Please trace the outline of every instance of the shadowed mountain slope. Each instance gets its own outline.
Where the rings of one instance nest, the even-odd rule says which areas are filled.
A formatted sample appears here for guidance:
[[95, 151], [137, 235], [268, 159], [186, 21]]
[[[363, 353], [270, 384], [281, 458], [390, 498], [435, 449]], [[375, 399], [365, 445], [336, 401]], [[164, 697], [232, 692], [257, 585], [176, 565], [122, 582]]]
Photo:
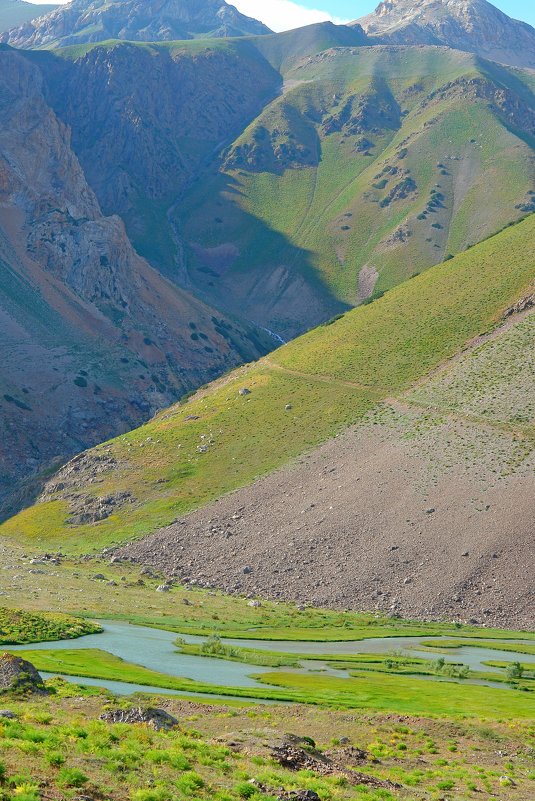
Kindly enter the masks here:
[[189, 390], [242, 361], [263, 352], [270, 347], [263, 335], [230, 321], [163, 278], [133, 251], [120, 218], [104, 216], [71, 148], [69, 131], [44, 101], [42, 73], [21, 54], [6, 48], [0, 50], [0, 301], [2, 364], [0, 391], [2, 430], [0, 454], [0, 509], [17, 507], [12, 494], [15, 482], [37, 477], [40, 470], [53, 460], [60, 460], [119, 431], [126, 430]]
[[485, 58], [511, 65], [535, 68], [535, 29], [526, 23], [511, 18], [486, 0], [383, 0], [375, 11], [353, 23], [363, 27], [367, 34], [378, 38], [383, 42], [411, 45], [442, 45], [477, 54]]

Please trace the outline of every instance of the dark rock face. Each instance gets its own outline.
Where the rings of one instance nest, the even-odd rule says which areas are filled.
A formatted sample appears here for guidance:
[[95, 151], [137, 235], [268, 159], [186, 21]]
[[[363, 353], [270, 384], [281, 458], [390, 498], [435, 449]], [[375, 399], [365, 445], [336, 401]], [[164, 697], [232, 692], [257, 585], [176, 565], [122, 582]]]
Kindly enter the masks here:
[[13, 692], [27, 692], [42, 693], [46, 692], [44, 683], [39, 673], [31, 663], [11, 654], [4, 653], [0, 658], [0, 693]]
[[[251, 328], [251, 340], [239, 324], [222, 321], [219, 313], [167, 281], [136, 253], [127, 236], [123, 222], [118, 216], [105, 216], [72, 148], [70, 131], [46, 100], [43, 72], [35, 63], [13, 49], [0, 47], [0, 346], [2, 354], [0, 377], [0, 518], [19, 507], [34, 491], [32, 481], [44, 464], [66, 460], [79, 451], [136, 426], [186, 392], [247, 359], [247, 350], [254, 358], [261, 339]], [[16, 483], [21, 495], [12, 494]]]
[[101, 715], [100, 719], [111, 724], [123, 723], [132, 724], [143, 724], [148, 725], [158, 731], [168, 731], [178, 726], [179, 721], [171, 715], [163, 710], [150, 707], [149, 708], [136, 707], [129, 709], [120, 709], [112, 710]]
[[[281, 83], [280, 75], [261, 57], [251, 56], [247, 47], [240, 42], [226, 48], [208, 47], [195, 54], [163, 47], [142, 48], [126, 43], [116, 46], [99, 46], [74, 61], [48, 58], [46, 68], [47, 96], [56, 113], [72, 130], [72, 146], [105, 214], [120, 214], [137, 249], [165, 274], [172, 278], [181, 262], [180, 246], [172, 259], [167, 248], [158, 247], [154, 240], [167, 242], [173, 239], [173, 228], [161, 207], [167, 208], [199, 174], [211, 159], [217, 146], [228, 141], [251, 122], [266, 100], [276, 95]], [[154, 213], [147, 214], [147, 208], [154, 208]]]
[[51, 46], [63, 46], [116, 39], [135, 41], [164, 41], [187, 40], [199, 35], [217, 38], [235, 36], [269, 34], [270, 30], [260, 22], [245, 16], [223, 0], [115, 0], [111, 3], [104, 0], [75, 0], [66, 6], [58, 8], [49, 14], [10, 31], [2, 40], [20, 48], [37, 48]]
[[418, 44], [435, 45], [444, 45], [457, 49], [476, 53], [485, 58], [516, 66], [535, 68], [535, 29], [525, 23], [512, 19], [485, 0], [384, 0], [374, 12], [357, 21], [369, 35], [388, 43], [412, 45]]

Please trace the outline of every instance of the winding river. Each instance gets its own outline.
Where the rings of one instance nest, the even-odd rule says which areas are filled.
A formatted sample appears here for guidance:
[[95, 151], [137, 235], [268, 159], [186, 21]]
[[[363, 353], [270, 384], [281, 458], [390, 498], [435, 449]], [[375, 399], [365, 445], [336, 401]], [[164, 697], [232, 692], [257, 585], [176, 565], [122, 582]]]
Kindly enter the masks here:
[[[179, 636], [188, 643], [202, 643], [206, 638], [172, 632], [115, 621], [100, 621], [104, 632], [71, 640], [41, 643], [23, 646], [11, 646], [9, 650], [48, 650], [101, 649], [124, 660], [170, 676], [188, 678], [208, 683], [240, 688], [264, 688], [267, 686], [250, 676], [279, 671], [289, 672], [290, 668], [261, 667], [202, 656], [192, 656], [178, 652], [175, 642]], [[225, 639], [226, 645], [292, 654], [326, 655], [382, 654], [396, 652], [432, 659], [433, 653], [417, 650], [419, 644], [432, 644], [440, 637], [396, 637], [392, 638], [376, 638], [351, 642], [302, 642]], [[535, 664], [535, 655], [519, 654], [493, 649], [462, 646], [445, 656], [446, 661], [465, 664], [473, 670], [485, 672], [493, 670], [482, 663], [490, 660], [511, 662], [517, 659], [527, 664]], [[137, 692], [208, 697], [204, 694], [176, 691], [122, 682], [64, 675], [66, 680], [79, 684], [106, 688], [117, 694], [127, 695]], [[325, 674], [342, 677], [348, 677], [347, 671], [333, 669], [320, 660], [302, 660], [300, 672], [315, 672], [320, 670]], [[468, 679], [467, 682], [499, 687], [505, 690], [506, 685], [485, 681]], [[225, 698], [211, 694], [210, 698]], [[46, 678], [51, 674], [42, 673]]]

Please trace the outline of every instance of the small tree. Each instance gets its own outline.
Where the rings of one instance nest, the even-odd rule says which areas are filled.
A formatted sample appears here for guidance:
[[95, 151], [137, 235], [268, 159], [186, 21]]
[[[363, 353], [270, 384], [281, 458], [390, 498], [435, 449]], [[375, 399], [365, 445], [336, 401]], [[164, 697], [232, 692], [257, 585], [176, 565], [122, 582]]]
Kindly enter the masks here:
[[518, 680], [522, 678], [524, 674], [524, 669], [520, 662], [516, 662], [512, 663], [507, 667], [506, 672], [507, 678], [510, 680]]

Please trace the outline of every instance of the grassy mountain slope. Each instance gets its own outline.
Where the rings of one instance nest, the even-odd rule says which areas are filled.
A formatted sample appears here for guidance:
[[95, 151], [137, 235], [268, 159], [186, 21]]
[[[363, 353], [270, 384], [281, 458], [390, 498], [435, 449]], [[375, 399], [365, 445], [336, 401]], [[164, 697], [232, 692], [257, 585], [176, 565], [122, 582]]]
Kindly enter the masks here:
[[73, 147], [105, 213], [122, 215], [135, 248], [165, 275], [208, 302], [291, 338], [479, 241], [534, 208], [535, 95], [529, 74], [504, 68], [468, 54], [437, 47], [368, 47], [361, 29], [323, 24], [281, 34], [240, 39], [140, 44], [121, 42], [79, 45], [54, 52], [27, 52], [25, 57], [41, 65], [50, 103], [73, 132]]
[[244, 310], [252, 317], [284, 335], [292, 335], [324, 319], [326, 305], [352, 306], [375, 293], [385, 290], [491, 234], [532, 208], [535, 177], [532, 159], [535, 129], [535, 98], [524, 76], [446, 48], [338, 47], [294, 62], [267, 50], [272, 36], [261, 42], [267, 55], [284, 71], [284, 90], [233, 143], [216, 175], [194, 185], [172, 215], [188, 240], [187, 278], [205, 298], [224, 297], [231, 308]]
[[[2, 525], [0, 534], [22, 541], [78, 551], [146, 534], [182, 514], [273, 469], [358, 420], [379, 401], [402, 392], [462, 348], [467, 341], [494, 325], [503, 311], [527, 291], [535, 272], [533, 249], [535, 215], [449, 261], [396, 288], [376, 302], [348, 313], [343, 319], [307, 334], [259, 363], [241, 369], [207, 388], [186, 404], [173, 407], [139, 430], [99, 447], [67, 467], [49, 484], [41, 502]], [[113, 513], [94, 525], [81, 515], [82, 509], [93, 508], [107, 495], [115, 498]], [[126, 503], [120, 502], [120, 492], [131, 492]]]
[[27, 2], [23, 0], [0, 0], [0, 33], [21, 25], [37, 17], [48, 13], [58, 7], [52, 4], [43, 4], [38, 5]]

